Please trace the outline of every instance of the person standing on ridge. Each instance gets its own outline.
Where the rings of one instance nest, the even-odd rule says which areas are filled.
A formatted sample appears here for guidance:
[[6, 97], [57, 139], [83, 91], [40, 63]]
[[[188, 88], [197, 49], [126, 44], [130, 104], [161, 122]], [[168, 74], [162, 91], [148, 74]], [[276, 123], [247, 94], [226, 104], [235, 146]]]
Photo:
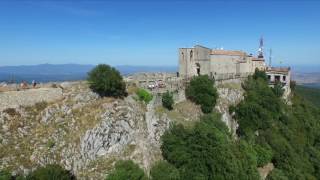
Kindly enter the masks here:
[[36, 82], [34, 79], [32, 82], [33, 88], [35, 88], [37, 83]]

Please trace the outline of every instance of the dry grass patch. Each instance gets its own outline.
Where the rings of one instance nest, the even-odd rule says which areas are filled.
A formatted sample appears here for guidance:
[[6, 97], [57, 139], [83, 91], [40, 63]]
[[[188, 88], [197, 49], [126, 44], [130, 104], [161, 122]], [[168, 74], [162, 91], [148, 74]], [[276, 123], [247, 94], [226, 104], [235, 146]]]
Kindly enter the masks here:
[[176, 123], [181, 124], [182, 124], [187, 127], [191, 127], [199, 118], [202, 113], [200, 107], [189, 101], [185, 101], [178, 103], [173, 106], [173, 110], [170, 111], [161, 106], [157, 107], [155, 111], [156, 111], [156, 113], [160, 115], [164, 114], [164, 113], [168, 115], [168, 117]]
[[108, 103], [112, 103], [114, 100], [114, 98], [105, 97], [105, 98], [98, 99], [98, 100], [88, 104], [83, 107], [76, 109], [75, 108], [72, 112], [75, 119], [75, 124], [77, 128], [77, 131], [73, 133], [68, 133], [71, 135], [70, 136], [69, 140], [79, 142], [80, 137], [85, 134], [86, 131], [95, 127], [101, 120], [100, 116], [105, 110], [103, 106], [101, 105]]
[[133, 85], [130, 85], [127, 87], [127, 91], [129, 95], [135, 94], [138, 90], [139, 89], [134, 83]]
[[229, 82], [227, 83], [221, 83], [217, 85], [217, 88], [224, 88], [233, 89], [242, 90], [242, 88], [241, 83]]

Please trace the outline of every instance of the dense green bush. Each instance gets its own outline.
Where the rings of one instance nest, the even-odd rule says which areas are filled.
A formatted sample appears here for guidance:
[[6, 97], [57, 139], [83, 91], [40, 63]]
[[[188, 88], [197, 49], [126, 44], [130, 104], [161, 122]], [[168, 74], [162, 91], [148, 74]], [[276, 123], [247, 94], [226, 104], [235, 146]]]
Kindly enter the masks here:
[[278, 169], [273, 169], [267, 177], [266, 180], [289, 180], [288, 177], [286, 177], [282, 171]]
[[163, 107], [167, 108], [168, 110], [172, 110], [173, 108], [174, 101], [173, 98], [173, 94], [167, 91], [167, 92], [162, 95], [162, 103]]
[[64, 169], [58, 165], [48, 165], [44, 167], [41, 167], [30, 173], [26, 178], [26, 180], [69, 180], [73, 179], [73, 178], [72, 174], [68, 171]]
[[151, 168], [150, 173], [151, 180], [179, 180], [180, 178], [179, 172], [174, 166], [169, 163], [165, 161], [159, 161]]
[[177, 168], [180, 173], [181, 179], [259, 179], [256, 166], [257, 167], [255, 154], [253, 148], [244, 141], [236, 142], [233, 141], [228, 129], [221, 120], [221, 116], [218, 114], [209, 114], [202, 117], [200, 122], [196, 123], [194, 128], [188, 129], [185, 128], [181, 125], [173, 125], [162, 137], [163, 143], [161, 147], [163, 156], [166, 160]]
[[214, 81], [211, 79], [206, 75], [200, 75], [202, 76], [197, 76], [192, 78], [189, 85], [186, 88], [186, 97], [192, 101], [199, 105], [201, 105], [201, 108], [204, 113], [211, 113], [216, 103], [218, 96], [217, 90], [214, 86]]
[[121, 160], [116, 163], [115, 168], [106, 178], [106, 180], [147, 180], [147, 178], [143, 170], [136, 164], [134, 164], [134, 162], [130, 160], [125, 161]]
[[147, 91], [148, 90], [143, 89], [139, 88], [141, 89], [138, 89], [136, 93], [140, 101], [143, 101], [147, 104], [152, 100], [153, 96], [152, 94]]
[[11, 173], [7, 171], [0, 170], [0, 180], [12, 180], [13, 178], [11, 175]]
[[261, 145], [257, 144], [255, 146], [254, 144], [254, 149], [257, 155], [257, 161], [258, 167], [262, 167], [268, 163], [271, 162], [273, 156], [271, 148], [262, 147]]
[[276, 83], [272, 89], [274, 93], [277, 97], [282, 97], [282, 96], [284, 92], [283, 85], [282, 87], [281, 83]]
[[126, 86], [120, 73], [114, 68], [104, 64], [100, 64], [93, 69], [88, 73], [88, 77], [87, 79], [89, 83], [90, 88], [101, 96], [102, 96], [122, 97], [127, 95], [126, 90]]
[[261, 129], [266, 129], [270, 127], [270, 121], [275, 119], [279, 119], [281, 115], [280, 111], [282, 102], [274, 93], [267, 83], [263, 78], [259, 78], [255, 79], [250, 76], [243, 86], [246, 91], [245, 96], [245, 101], [243, 101], [234, 109], [236, 114], [235, 116], [238, 121], [240, 125], [238, 129], [238, 134], [242, 136], [247, 136]]

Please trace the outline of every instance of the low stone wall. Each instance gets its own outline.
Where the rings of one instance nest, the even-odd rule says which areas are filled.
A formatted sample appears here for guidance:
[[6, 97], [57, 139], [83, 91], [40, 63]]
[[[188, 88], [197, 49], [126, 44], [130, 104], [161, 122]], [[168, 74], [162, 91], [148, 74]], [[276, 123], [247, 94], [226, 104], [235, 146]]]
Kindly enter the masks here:
[[48, 102], [56, 100], [62, 98], [62, 89], [58, 88], [41, 88], [37, 89], [31, 89], [19, 91], [0, 92], [0, 111], [1, 111], [7, 108], [16, 108], [20, 106], [25, 106], [34, 105], [35, 103], [44, 101]]

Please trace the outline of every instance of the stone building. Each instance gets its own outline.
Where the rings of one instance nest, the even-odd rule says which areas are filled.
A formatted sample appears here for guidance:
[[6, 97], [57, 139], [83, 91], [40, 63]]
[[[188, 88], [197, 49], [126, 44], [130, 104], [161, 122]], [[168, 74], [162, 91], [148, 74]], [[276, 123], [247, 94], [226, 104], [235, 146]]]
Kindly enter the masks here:
[[280, 83], [285, 91], [284, 92], [284, 96], [285, 98], [288, 97], [291, 91], [290, 88], [291, 75], [291, 71], [290, 67], [268, 67], [266, 68], [266, 72], [269, 82], [269, 84], [272, 88], [276, 83]]
[[290, 86], [290, 82], [291, 74], [290, 67], [267, 67], [266, 69], [266, 73], [270, 84], [280, 83], [284, 85]]
[[180, 77], [187, 79], [193, 76], [200, 75], [207, 75], [213, 78], [218, 81], [223, 80], [241, 78], [245, 78], [249, 75], [254, 73], [255, 69], [265, 70], [266, 65], [263, 56], [255, 57], [246, 53], [242, 51], [231, 50], [211, 49], [198, 45], [197, 45], [192, 48], [179, 48], [179, 73]]
[[269, 85], [272, 86], [278, 82], [282, 85], [285, 91], [285, 96], [290, 94], [290, 84], [291, 72], [290, 68], [276, 67], [269, 67], [265, 64], [265, 60], [263, 54], [263, 39], [260, 40], [260, 45], [257, 57], [242, 51], [234, 50], [211, 49], [198, 45], [197, 45], [192, 48], [179, 48], [179, 74], [180, 78], [187, 80], [194, 76], [201, 75], [207, 75], [212, 78], [219, 82], [224, 82], [225, 80], [238, 79], [246, 78], [254, 73], [256, 68], [257, 69], [265, 71], [268, 76], [269, 80]]

